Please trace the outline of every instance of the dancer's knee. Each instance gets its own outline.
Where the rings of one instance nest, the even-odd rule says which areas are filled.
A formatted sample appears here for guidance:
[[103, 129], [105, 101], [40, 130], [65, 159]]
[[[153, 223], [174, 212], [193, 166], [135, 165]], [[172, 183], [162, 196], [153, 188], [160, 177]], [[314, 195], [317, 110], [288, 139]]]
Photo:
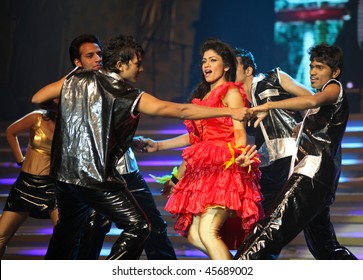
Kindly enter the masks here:
[[199, 247], [199, 245], [201, 242], [200, 237], [197, 231], [191, 228], [188, 232], [187, 240], [194, 246], [197, 247]]
[[216, 242], [220, 241], [221, 239], [218, 229], [213, 227], [205, 228], [205, 227], [199, 229], [199, 234], [201, 242], [206, 246], [204, 247], [210, 248], [214, 246], [215, 246]]
[[144, 221], [139, 221], [139, 222], [134, 224], [134, 228], [129, 230], [136, 234], [139, 238], [146, 241], [151, 232], [151, 227], [150, 223], [146, 220], [142, 220]]

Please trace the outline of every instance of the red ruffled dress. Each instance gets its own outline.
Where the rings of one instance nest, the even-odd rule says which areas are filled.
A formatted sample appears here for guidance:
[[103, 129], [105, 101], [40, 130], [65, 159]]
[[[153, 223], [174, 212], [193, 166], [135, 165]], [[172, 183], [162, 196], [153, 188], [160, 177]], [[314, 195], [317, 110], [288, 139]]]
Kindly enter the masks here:
[[[235, 164], [226, 169], [224, 163], [231, 159], [231, 152], [228, 147], [228, 143], [235, 147], [233, 124], [231, 117], [223, 117], [184, 122], [188, 131], [191, 145], [184, 150], [182, 155], [186, 163], [186, 169], [182, 178], [175, 186], [173, 192], [164, 208], [178, 218], [173, 228], [181, 235], [186, 237], [192, 221], [192, 215], [202, 213], [209, 207], [224, 207], [234, 211], [236, 217], [228, 219], [221, 230], [222, 239], [230, 249], [236, 249], [263, 214], [259, 182], [260, 174], [257, 163], [253, 164], [250, 169], [241, 167]], [[238, 87], [241, 95], [247, 104], [243, 88], [241, 83], [228, 82], [214, 89], [205, 100], [193, 99], [191, 103], [212, 107], [225, 107], [222, 101], [230, 87]]]

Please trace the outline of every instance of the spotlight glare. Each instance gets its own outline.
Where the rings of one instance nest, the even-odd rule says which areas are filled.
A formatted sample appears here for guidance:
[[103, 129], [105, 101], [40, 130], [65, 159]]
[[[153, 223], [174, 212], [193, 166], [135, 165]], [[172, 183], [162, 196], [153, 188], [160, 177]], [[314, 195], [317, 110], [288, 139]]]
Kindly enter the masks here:
[[346, 88], [350, 89], [354, 87], [354, 86], [353, 82], [349, 81], [348, 83], [347, 81]]

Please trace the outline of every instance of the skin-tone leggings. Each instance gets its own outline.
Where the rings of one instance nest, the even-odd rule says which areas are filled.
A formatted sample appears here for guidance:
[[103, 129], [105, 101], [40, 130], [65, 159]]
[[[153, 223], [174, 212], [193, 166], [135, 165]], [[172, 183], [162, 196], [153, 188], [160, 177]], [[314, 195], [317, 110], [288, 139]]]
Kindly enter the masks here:
[[200, 250], [204, 252], [213, 260], [228, 260], [233, 259], [231, 255], [228, 248], [221, 238], [219, 234], [221, 228], [226, 220], [231, 215], [229, 210], [221, 208], [208, 208], [206, 212], [200, 215], [193, 215], [193, 221], [190, 227], [188, 235], [188, 241], [194, 246]]

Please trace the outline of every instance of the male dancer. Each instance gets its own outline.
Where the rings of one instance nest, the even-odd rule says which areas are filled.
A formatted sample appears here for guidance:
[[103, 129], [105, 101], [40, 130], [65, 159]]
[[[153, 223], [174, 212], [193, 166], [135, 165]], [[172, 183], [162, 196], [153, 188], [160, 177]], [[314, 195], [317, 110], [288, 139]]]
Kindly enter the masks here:
[[[176, 255], [167, 234], [167, 225], [158, 209], [148, 186], [139, 170], [136, 158], [131, 148], [129, 148], [119, 161], [116, 168], [117, 171], [127, 183], [127, 187], [149, 219], [151, 226], [151, 232], [145, 244], [145, 252], [148, 259], [153, 260], [176, 260]], [[80, 67], [91, 70], [98, 70], [102, 68], [102, 57], [101, 44], [97, 37], [91, 34], [82, 34], [74, 39], [71, 44], [69, 50], [70, 59], [73, 67]], [[98, 259], [103, 243], [105, 236], [110, 229], [111, 223], [105, 218], [93, 211], [88, 223], [85, 226], [80, 245], [80, 250], [78, 254], [78, 259]], [[41, 89], [40, 91], [60, 91], [65, 78], [60, 80]], [[95, 247], [89, 245], [95, 242], [99, 243], [96, 252], [88, 251]], [[32, 102], [36, 101], [36, 94]], [[140, 67], [140, 73], [144, 70]]]
[[[93, 210], [87, 218], [87, 221], [82, 226], [82, 231], [79, 244], [78, 243], [79, 250], [74, 252], [74, 256], [71, 258], [82, 259], [98, 259], [101, 251], [106, 234], [108, 233], [111, 227], [111, 222]], [[81, 67], [92, 70], [98, 70], [102, 68], [102, 50], [101, 52], [102, 45], [99, 39], [95, 35], [89, 34], [82, 34], [73, 39], [69, 48], [69, 57], [73, 67]], [[36, 96], [42, 96], [42, 94], [55, 93], [60, 92], [66, 77], [61, 79], [42, 88], [33, 96], [32, 101], [34, 103], [39, 103]], [[80, 225], [74, 225], [78, 227]]]
[[[264, 198], [262, 202], [264, 211], [268, 211], [276, 195], [287, 180], [293, 151], [295, 149], [296, 143], [294, 135], [294, 129], [303, 119], [299, 111], [277, 109], [271, 111], [258, 128], [253, 131], [256, 146], [259, 152], [261, 162], [259, 167], [262, 173], [260, 181], [261, 188]], [[312, 94], [307, 88], [293, 79], [286, 73], [277, 68], [274, 69], [265, 74], [261, 73], [257, 75], [257, 66], [255, 62], [253, 54], [247, 50], [236, 48], [235, 50], [237, 61], [237, 66], [236, 81], [244, 83], [244, 89], [248, 99], [252, 106], [256, 106], [269, 101], [281, 100], [297, 96], [306, 95], [308, 96]]]
[[[340, 83], [338, 79], [342, 71], [343, 55], [340, 48], [322, 44], [310, 49], [311, 70], [310, 71], [312, 87], [318, 90], [318, 94], [285, 99], [272, 98], [273, 95], [266, 97], [265, 92], [257, 91], [258, 83], [256, 87], [252, 84], [252, 88], [257, 88], [252, 93], [254, 100], [258, 106], [250, 109], [255, 112], [269, 111], [265, 115], [260, 129], [268, 127], [265, 121], [269, 122], [286, 119], [287, 114], [281, 117], [281, 113], [314, 108], [309, 111], [303, 124], [302, 139], [299, 143], [298, 163], [294, 169], [294, 173], [284, 185], [275, 200], [269, 202], [269, 210], [266, 217], [260, 221], [247, 239], [241, 246], [234, 259], [273, 259], [279, 256], [282, 248], [290, 242], [299, 232], [303, 229], [309, 249], [316, 259], [357, 259], [347, 248], [340, 245], [336, 238], [333, 226], [330, 221], [329, 208], [334, 199], [341, 168], [341, 151], [340, 146], [348, 118], [349, 112], [347, 100]], [[272, 74], [273, 80], [279, 86], [286, 88], [282, 78]], [[289, 168], [287, 162], [282, 169], [275, 169], [274, 163], [267, 167], [278, 173]], [[265, 135], [270, 136], [265, 140], [276, 139], [276, 135], [269, 130]], [[262, 120], [260, 116], [255, 126]], [[290, 128], [290, 134], [284, 134], [291, 137], [292, 131]], [[272, 114], [276, 114], [273, 121]], [[247, 86], [251, 83], [246, 81]]]
[[139, 113], [145, 113], [150, 115], [188, 119], [197, 119], [215, 117], [228, 116], [238, 120], [246, 119], [247, 110], [232, 108], [211, 108], [189, 104], [178, 104], [159, 100], [147, 93], [126, 84], [124, 80], [135, 82], [140, 71], [143, 51], [131, 36], [120, 36], [111, 40], [105, 49], [103, 62], [106, 71], [96, 71], [76, 70], [67, 77], [60, 94], [49, 94], [37, 99], [52, 99], [60, 96], [60, 114], [57, 125], [57, 131], [53, 144], [52, 173], [59, 183], [57, 188], [60, 213], [60, 218], [48, 247], [47, 258], [67, 258], [73, 250], [73, 239], [79, 240], [79, 232], [70, 224], [79, 224], [89, 214], [91, 207], [115, 223], [123, 232], [113, 246], [108, 259], [116, 259], [137, 258], [141, 253], [145, 238], [149, 232], [132, 198], [120, 182], [119, 177], [116, 173], [116, 164], [131, 144], [139, 119]]

